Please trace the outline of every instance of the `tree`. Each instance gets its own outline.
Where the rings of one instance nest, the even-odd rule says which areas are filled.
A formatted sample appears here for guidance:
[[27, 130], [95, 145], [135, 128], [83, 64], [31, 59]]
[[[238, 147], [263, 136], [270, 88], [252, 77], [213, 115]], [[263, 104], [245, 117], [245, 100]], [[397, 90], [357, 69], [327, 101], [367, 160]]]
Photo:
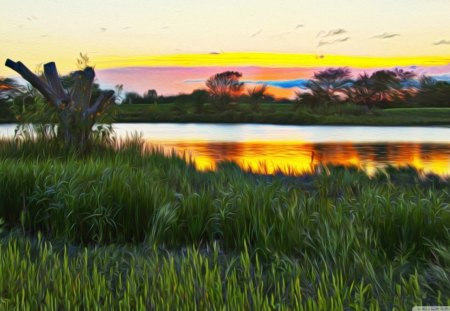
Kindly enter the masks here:
[[397, 92], [401, 87], [400, 80], [394, 71], [388, 70], [380, 70], [373, 73], [370, 77], [372, 87], [374, 94], [374, 99], [378, 102], [389, 102], [393, 100], [397, 94]]
[[123, 101], [123, 103], [128, 104], [139, 104], [143, 102], [144, 100], [144, 99], [139, 93], [135, 92], [127, 92]]
[[147, 100], [152, 101], [150, 102], [155, 102], [157, 99], [158, 98], [157, 91], [153, 89], [148, 90], [146, 93], [145, 93], [143, 97]]
[[192, 97], [196, 112], [199, 113], [203, 113], [204, 111], [204, 104], [208, 101], [209, 97], [209, 93], [205, 90], [201, 89], [197, 89], [192, 92], [191, 97]]
[[368, 73], [364, 73], [359, 75], [359, 76], [354, 82], [351, 88], [348, 89], [348, 96], [352, 101], [353, 103], [366, 106], [370, 111], [375, 103], [374, 97], [376, 93], [372, 77], [367, 74]]
[[445, 81], [438, 81], [431, 77], [427, 76], [422, 76], [419, 81], [420, 85], [418, 92], [409, 101], [413, 104], [417, 106], [424, 107], [450, 107], [450, 83]]
[[255, 111], [258, 111], [260, 107], [261, 102], [265, 97], [267, 90], [267, 86], [268, 85], [264, 84], [260, 86], [255, 86], [254, 88], [250, 89], [247, 90], [247, 92], [250, 103]]
[[95, 100], [91, 100], [92, 93], [95, 75], [93, 68], [88, 66], [81, 70], [73, 72], [74, 85], [68, 89], [64, 88], [56, 67], [55, 63], [51, 62], [44, 65], [43, 77], [40, 77], [30, 71], [23, 63], [14, 61], [7, 59], [5, 65], [18, 73], [36, 89], [43, 95], [49, 107], [55, 109], [58, 117], [57, 137], [64, 142], [66, 147], [71, 147], [80, 152], [85, 152], [92, 139], [93, 127], [99, 117], [103, 115], [110, 107], [114, 101], [114, 91], [102, 91]]
[[239, 81], [243, 74], [233, 71], [224, 71], [226, 72], [219, 73], [209, 78], [206, 82], [206, 86], [211, 98], [218, 108], [224, 108], [228, 107], [232, 100], [238, 96], [242, 91], [244, 87], [244, 83]]
[[399, 69], [393, 70], [382, 70], [376, 71], [369, 75], [366, 73], [360, 74], [358, 78], [353, 83], [352, 87], [348, 89], [349, 98], [355, 103], [367, 106], [371, 110], [375, 104], [389, 103], [395, 100], [399, 99], [403, 100], [409, 95], [410, 85], [416, 73]]
[[332, 103], [338, 102], [342, 97], [347, 95], [347, 88], [351, 82], [350, 77], [351, 76], [349, 68], [328, 68], [328, 69], [315, 73], [313, 79], [308, 81], [307, 86], [310, 89], [311, 93], [319, 102]]

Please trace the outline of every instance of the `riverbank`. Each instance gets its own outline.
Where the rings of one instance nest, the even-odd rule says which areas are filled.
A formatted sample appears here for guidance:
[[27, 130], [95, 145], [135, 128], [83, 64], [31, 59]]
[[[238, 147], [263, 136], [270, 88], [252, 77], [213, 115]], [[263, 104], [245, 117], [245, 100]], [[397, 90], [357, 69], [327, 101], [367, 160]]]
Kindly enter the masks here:
[[397, 108], [378, 110], [368, 113], [364, 107], [352, 105], [346, 105], [323, 108], [300, 108], [294, 112], [293, 104], [262, 104], [259, 110], [255, 111], [249, 104], [239, 104], [227, 111], [219, 112], [212, 109], [205, 108], [206, 112], [200, 113], [196, 112], [195, 106], [186, 104], [178, 107], [173, 104], [155, 105], [125, 105], [117, 106], [116, 113], [116, 122], [142, 122], [157, 123], [161, 122], [180, 123], [253, 123], [299, 125], [373, 125], [386, 126], [403, 125], [418, 126], [441, 125], [450, 126], [450, 108]]
[[4, 308], [54, 306], [64, 309], [70, 305], [88, 309], [94, 306], [113, 308], [124, 305], [136, 308], [210, 309], [226, 307], [232, 309], [288, 308], [302, 310], [357, 308], [410, 309], [416, 305], [450, 305], [449, 212], [450, 180], [431, 175], [422, 178], [413, 168], [388, 168], [370, 177], [355, 168], [329, 167], [304, 176], [261, 175], [244, 172], [232, 163], [224, 163], [214, 172], [199, 172], [176, 156], [165, 156], [154, 150], [145, 150], [140, 140], [126, 141], [118, 151], [108, 146], [97, 146], [85, 157], [64, 153], [51, 141], [26, 141], [21, 144], [3, 140], [0, 144], [0, 266], [0, 306]]
[[[434, 125], [445, 126], [450, 126], [450, 108], [401, 108], [379, 109], [369, 112], [363, 107], [349, 104], [336, 105], [325, 107], [309, 108], [304, 106], [294, 111], [294, 103], [263, 103], [257, 111], [250, 104], [237, 104], [227, 110], [219, 112], [209, 105], [205, 105], [200, 113], [198, 107], [192, 104], [149, 104], [117, 105], [113, 111], [115, 122], [124, 123], [222, 123], [230, 124], [237, 123], [251, 123], [289, 125], [363, 125], [386, 126], [430, 126]], [[0, 107], [0, 123], [13, 123], [17, 121], [14, 116], [6, 106]]]

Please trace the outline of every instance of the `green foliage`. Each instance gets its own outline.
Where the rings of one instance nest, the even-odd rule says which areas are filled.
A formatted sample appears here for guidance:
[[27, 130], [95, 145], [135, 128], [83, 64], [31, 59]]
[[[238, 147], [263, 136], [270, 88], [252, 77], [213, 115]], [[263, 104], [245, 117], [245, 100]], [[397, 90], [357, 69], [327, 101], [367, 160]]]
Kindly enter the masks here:
[[446, 107], [450, 108], [450, 83], [443, 81], [437, 81], [430, 77], [423, 76], [420, 80], [420, 87], [416, 96], [411, 97], [408, 102], [416, 106], [421, 107]]
[[298, 176], [270, 176], [247, 173], [230, 163], [221, 164], [217, 172], [199, 172], [176, 156], [165, 156], [153, 149], [146, 149], [140, 139], [134, 138], [114, 145], [100, 144], [82, 159], [63, 152], [50, 141], [43, 139], [0, 142], [0, 277], [0, 309], [27, 307], [86, 308], [97, 306], [113, 308], [123, 305], [139, 308], [234, 309], [255, 309], [274, 308], [303, 310], [382, 309], [407, 309], [420, 304], [439, 305], [449, 303], [450, 291], [449, 223], [450, 181], [432, 176], [421, 177], [412, 169], [387, 168], [371, 178], [355, 168], [322, 168], [312, 175]]

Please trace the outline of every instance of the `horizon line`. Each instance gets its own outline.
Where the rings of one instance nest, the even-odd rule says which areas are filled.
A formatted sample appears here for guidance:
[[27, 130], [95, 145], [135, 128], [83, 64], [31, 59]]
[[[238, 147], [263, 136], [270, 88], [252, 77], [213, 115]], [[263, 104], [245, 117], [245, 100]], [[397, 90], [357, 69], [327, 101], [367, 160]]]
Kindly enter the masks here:
[[322, 54], [283, 53], [261, 52], [222, 52], [220, 53], [202, 53], [180, 54], [150, 55], [124, 56], [100, 56], [95, 58], [94, 65], [97, 69], [105, 69], [139, 67], [226, 67], [232, 66], [247, 67], [261, 67], [284, 68], [295, 67], [304, 68], [327, 67], [349, 67], [358, 68], [395, 67], [421, 66], [425, 67], [450, 65], [450, 56], [437, 55], [435, 56], [354, 56], [344, 55]]

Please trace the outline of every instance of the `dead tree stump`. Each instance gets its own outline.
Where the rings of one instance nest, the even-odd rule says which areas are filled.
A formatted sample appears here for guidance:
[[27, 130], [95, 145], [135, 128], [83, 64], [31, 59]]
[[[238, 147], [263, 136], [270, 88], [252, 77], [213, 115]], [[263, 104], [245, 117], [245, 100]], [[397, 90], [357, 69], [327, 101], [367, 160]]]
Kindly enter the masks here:
[[73, 86], [69, 89], [64, 89], [57, 71], [55, 63], [51, 62], [44, 65], [44, 74], [42, 78], [30, 71], [23, 63], [13, 61], [7, 58], [5, 65], [18, 73], [45, 97], [48, 103], [56, 108], [59, 118], [58, 131], [58, 135], [64, 142], [66, 146], [75, 148], [80, 151], [85, 151], [92, 134], [92, 128], [96, 121], [98, 116], [109, 108], [113, 102], [114, 91], [103, 91], [96, 100], [91, 102], [92, 88], [95, 76], [95, 73], [92, 67], [86, 67], [85, 69], [74, 72], [75, 81]]

